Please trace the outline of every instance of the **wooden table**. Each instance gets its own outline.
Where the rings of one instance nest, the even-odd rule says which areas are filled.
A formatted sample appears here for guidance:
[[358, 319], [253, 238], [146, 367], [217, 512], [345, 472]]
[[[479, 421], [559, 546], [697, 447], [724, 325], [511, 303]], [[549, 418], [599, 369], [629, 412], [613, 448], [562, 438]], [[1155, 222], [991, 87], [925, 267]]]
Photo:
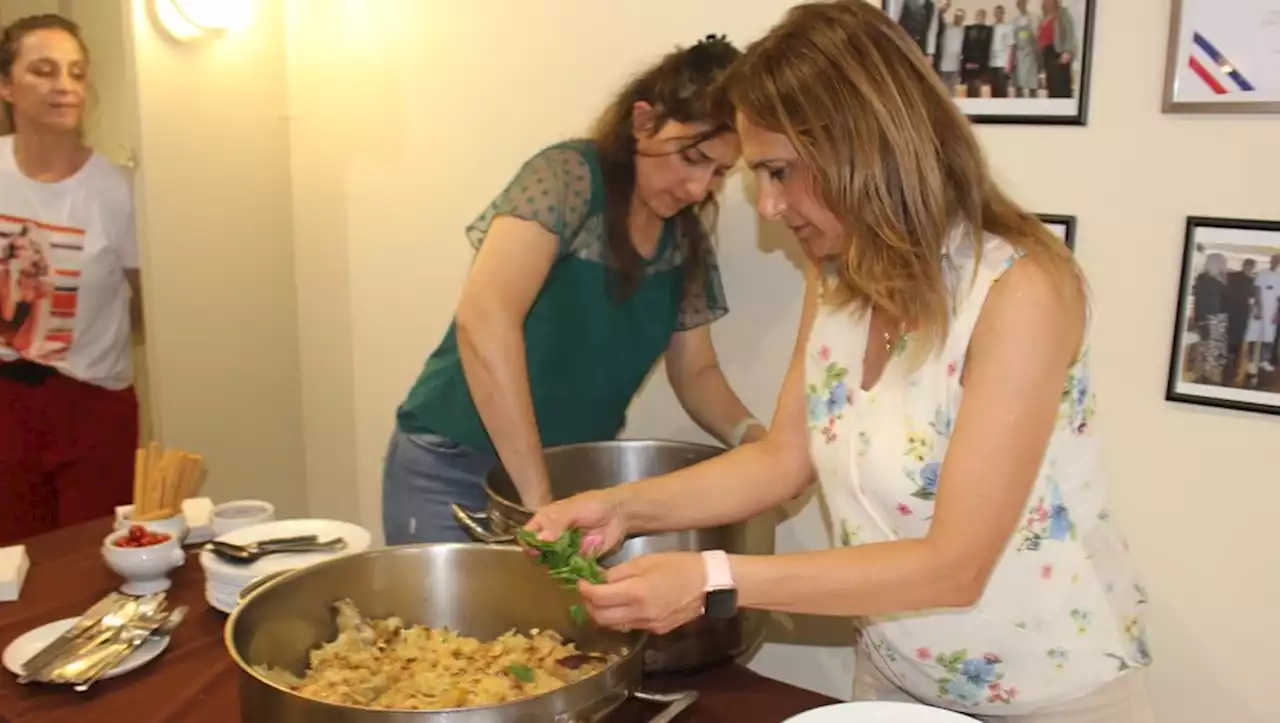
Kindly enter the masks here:
[[[81, 695], [68, 689], [37, 684], [19, 685], [14, 677], [0, 669], [0, 723], [230, 723], [241, 721], [236, 667], [226, 652], [221, 638], [226, 617], [205, 603], [203, 573], [193, 552], [185, 565], [172, 574], [174, 585], [169, 594], [172, 603], [190, 605], [191, 613], [175, 634], [168, 650], [158, 660], [132, 673], [97, 684]], [[25, 542], [32, 564], [19, 602], [0, 604], [0, 650], [26, 631], [49, 622], [78, 615], [120, 582], [103, 562], [99, 550], [102, 538], [110, 531], [110, 521], [100, 520], [33, 538]], [[663, 677], [650, 681], [656, 690], [697, 689], [703, 694], [697, 703], [677, 720], [681, 723], [777, 723], [797, 713], [835, 701], [826, 697], [760, 676], [740, 666], [731, 665], [692, 675]], [[610, 718], [610, 723], [640, 723], [656, 712], [651, 706], [633, 705]]]

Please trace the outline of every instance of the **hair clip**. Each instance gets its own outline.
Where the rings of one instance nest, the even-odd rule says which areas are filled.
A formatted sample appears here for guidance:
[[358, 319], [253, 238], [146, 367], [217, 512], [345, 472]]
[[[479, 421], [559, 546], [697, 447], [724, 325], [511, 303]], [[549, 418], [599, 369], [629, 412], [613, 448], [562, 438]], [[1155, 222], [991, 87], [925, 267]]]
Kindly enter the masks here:
[[727, 36], [723, 34], [718, 35], [714, 34], [708, 34], [702, 39], [698, 41], [697, 45], [709, 45], [727, 43]]

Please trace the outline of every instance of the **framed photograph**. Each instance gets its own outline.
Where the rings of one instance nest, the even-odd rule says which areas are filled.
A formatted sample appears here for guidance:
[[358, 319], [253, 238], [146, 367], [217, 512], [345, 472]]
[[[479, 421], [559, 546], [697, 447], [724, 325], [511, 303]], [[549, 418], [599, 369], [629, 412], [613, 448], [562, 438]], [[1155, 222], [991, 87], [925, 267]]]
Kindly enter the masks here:
[[1173, 0], [1168, 50], [1163, 108], [1166, 113], [1280, 113], [1280, 0]]
[[1182, 402], [1280, 415], [1280, 253], [1280, 222], [1198, 217], [1187, 220], [1184, 256], [1166, 397], [1168, 401]]
[[1074, 251], [1075, 243], [1076, 217], [1067, 215], [1043, 214], [1036, 214], [1049, 230], [1061, 238], [1070, 250]]
[[965, 114], [976, 123], [1074, 125], [1086, 125], [1096, 0], [872, 0], [901, 26], [929, 59]]

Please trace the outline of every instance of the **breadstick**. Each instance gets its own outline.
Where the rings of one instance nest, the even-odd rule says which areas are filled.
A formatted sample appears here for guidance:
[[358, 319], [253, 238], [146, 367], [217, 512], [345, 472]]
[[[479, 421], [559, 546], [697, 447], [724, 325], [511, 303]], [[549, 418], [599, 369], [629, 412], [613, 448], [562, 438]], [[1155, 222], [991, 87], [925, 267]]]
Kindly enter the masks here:
[[147, 463], [146, 450], [142, 448], [136, 449], [135, 458], [134, 483], [132, 500], [133, 508], [133, 515], [135, 516], [143, 511], [141, 506], [143, 505], [146, 476], [146, 467]]
[[160, 491], [157, 484], [158, 480], [158, 468], [162, 457], [160, 444], [153, 440], [148, 446], [148, 468], [146, 512], [156, 512], [160, 507]]
[[181, 504], [178, 469], [181, 462], [181, 453], [173, 450], [167, 450], [166, 454], [164, 475], [165, 489], [165, 494], [163, 507], [167, 510], [173, 510], [179, 508]]
[[159, 511], [163, 506], [163, 489], [160, 478], [159, 469], [162, 456], [158, 442], [152, 442], [149, 451], [149, 472], [146, 512], [151, 513]]
[[173, 475], [173, 452], [167, 449], [160, 457], [159, 480], [156, 480], [156, 484], [160, 486], [160, 509], [169, 509], [173, 504], [173, 486], [169, 481]]

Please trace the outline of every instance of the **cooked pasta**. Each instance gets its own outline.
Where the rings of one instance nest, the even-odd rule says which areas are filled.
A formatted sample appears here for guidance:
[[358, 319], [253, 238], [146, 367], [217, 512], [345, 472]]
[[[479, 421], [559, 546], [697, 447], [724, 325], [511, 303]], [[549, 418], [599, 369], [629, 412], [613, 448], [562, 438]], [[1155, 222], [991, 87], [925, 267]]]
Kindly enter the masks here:
[[525, 634], [512, 630], [488, 642], [461, 635], [449, 629], [407, 625], [397, 617], [367, 621], [349, 599], [336, 602], [338, 638], [310, 652], [308, 668], [302, 678], [283, 670], [259, 666], [258, 671], [272, 681], [306, 697], [342, 705], [403, 710], [432, 710], [472, 707], [512, 702], [560, 688], [598, 673], [626, 654], [625, 650], [605, 655], [585, 654], [553, 631], [534, 629]]

